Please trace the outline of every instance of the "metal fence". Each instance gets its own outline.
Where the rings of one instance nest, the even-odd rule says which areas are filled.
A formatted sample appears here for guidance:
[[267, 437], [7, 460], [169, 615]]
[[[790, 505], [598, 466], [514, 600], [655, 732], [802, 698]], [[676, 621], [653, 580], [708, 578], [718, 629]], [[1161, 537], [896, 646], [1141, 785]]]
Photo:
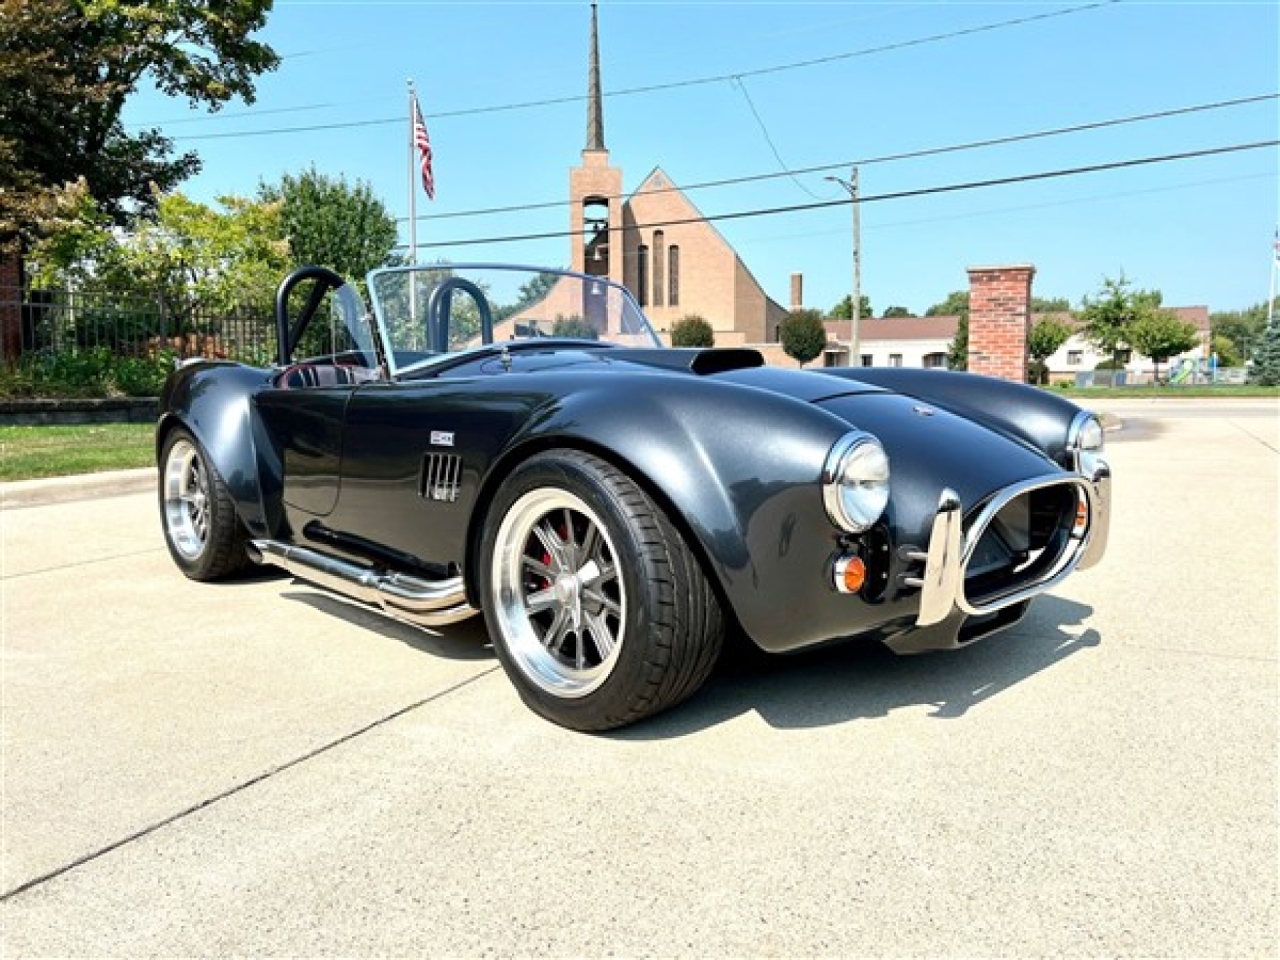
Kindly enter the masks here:
[[16, 336], [11, 329], [0, 344], [4, 361], [18, 359], [8, 354], [54, 356], [103, 347], [120, 356], [153, 356], [167, 352], [179, 357], [227, 358], [262, 364], [275, 354], [275, 325], [269, 311], [244, 310], [214, 314], [201, 311], [174, 311], [159, 298], [126, 298], [102, 291], [40, 290], [0, 287], [0, 315], [18, 326]]

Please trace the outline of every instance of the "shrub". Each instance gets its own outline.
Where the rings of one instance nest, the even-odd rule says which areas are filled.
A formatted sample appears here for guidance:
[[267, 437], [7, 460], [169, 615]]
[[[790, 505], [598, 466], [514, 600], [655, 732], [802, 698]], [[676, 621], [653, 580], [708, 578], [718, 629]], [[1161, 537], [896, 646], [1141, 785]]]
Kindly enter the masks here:
[[590, 322], [579, 316], [564, 317], [560, 316], [554, 322], [551, 336], [558, 337], [595, 340], [599, 339], [599, 333]]
[[683, 317], [673, 325], [671, 332], [671, 342], [674, 347], [703, 347], [708, 348], [714, 346], [714, 331], [710, 323], [700, 316], [695, 314], [691, 314]]
[[780, 339], [785, 352], [802, 366], [820, 355], [827, 342], [826, 332], [820, 314], [814, 309], [798, 309], [790, 312], [781, 324]]
[[80, 399], [119, 396], [141, 397], [156, 396], [173, 365], [173, 352], [161, 350], [149, 356], [119, 357], [104, 346], [90, 349], [56, 354], [29, 354], [11, 367], [0, 369], [0, 396], [17, 399], [30, 398]]

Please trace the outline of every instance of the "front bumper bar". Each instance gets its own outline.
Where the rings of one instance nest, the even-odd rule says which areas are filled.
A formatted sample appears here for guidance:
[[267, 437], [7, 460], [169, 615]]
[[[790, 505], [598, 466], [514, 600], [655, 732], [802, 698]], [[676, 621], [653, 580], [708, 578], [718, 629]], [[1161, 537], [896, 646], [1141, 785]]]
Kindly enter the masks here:
[[[1077, 568], [1085, 569], [1097, 563], [1105, 552], [1109, 531], [1111, 495], [1111, 472], [1108, 463], [1099, 456], [1091, 456], [1083, 474], [1064, 477], [1060, 475], [1032, 479], [1007, 487], [986, 503], [965, 532], [962, 505], [957, 494], [949, 488], [943, 489], [931, 530], [927, 551], [908, 553], [909, 558], [925, 562], [922, 576], [904, 578], [904, 583], [922, 590], [916, 627], [932, 626], [948, 618], [957, 609], [973, 617], [990, 614], [1049, 590]], [[978, 544], [991, 521], [1011, 501], [1034, 490], [1059, 485], [1074, 485], [1083, 495], [1088, 508], [1087, 521], [1082, 530], [1073, 532], [1054, 564], [1030, 582], [1019, 583], [1004, 593], [985, 598], [981, 603], [971, 601], [965, 590], [966, 571]]]

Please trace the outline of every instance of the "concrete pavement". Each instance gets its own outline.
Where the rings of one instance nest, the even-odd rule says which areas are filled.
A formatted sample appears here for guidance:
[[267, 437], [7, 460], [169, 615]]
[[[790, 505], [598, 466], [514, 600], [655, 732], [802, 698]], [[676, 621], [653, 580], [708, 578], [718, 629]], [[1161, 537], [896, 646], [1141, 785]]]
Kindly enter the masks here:
[[955, 654], [902, 659], [850, 647], [721, 669], [695, 701], [651, 722], [605, 738], [572, 734], [538, 720], [519, 703], [474, 623], [434, 634], [401, 625], [282, 577], [213, 587], [186, 582], [166, 557], [151, 491], [0, 511], [4, 788], [0, 899], [4, 955], [924, 955], [1059, 954], [1273, 956], [1277, 934], [1277, 447], [1275, 403], [1125, 409], [1125, 429], [1111, 437], [1117, 504], [1110, 554], [1102, 566], [1071, 579], [1012, 631]]

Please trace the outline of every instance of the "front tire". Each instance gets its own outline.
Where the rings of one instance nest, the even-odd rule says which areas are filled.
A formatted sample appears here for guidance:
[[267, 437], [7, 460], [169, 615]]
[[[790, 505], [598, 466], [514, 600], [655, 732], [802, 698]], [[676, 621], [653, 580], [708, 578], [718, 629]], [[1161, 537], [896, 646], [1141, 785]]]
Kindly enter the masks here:
[[185, 429], [176, 428], [166, 438], [162, 452], [159, 480], [159, 505], [166, 544], [175, 563], [186, 576], [198, 582], [225, 578], [249, 566], [246, 532], [240, 522], [227, 487], [198, 441]]
[[695, 557], [661, 509], [625, 475], [601, 459], [575, 451], [553, 451], [529, 459], [507, 479], [486, 518], [481, 542], [480, 587], [488, 630], [499, 659], [524, 701], [538, 714], [572, 730], [601, 731], [629, 724], [680, 703], [702, 685], [714, 666], [723, 641], [724, 626], [719, 604]]

